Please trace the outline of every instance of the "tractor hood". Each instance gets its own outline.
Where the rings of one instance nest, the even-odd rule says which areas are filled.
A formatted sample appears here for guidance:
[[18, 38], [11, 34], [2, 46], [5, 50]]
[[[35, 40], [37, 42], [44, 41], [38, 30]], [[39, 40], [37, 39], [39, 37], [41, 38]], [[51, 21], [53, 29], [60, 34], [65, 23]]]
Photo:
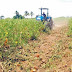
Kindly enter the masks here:
[[38, 16], [37, 15], [36, 20], [41, 20], [41, 22], [44, 18], [44, 16]]

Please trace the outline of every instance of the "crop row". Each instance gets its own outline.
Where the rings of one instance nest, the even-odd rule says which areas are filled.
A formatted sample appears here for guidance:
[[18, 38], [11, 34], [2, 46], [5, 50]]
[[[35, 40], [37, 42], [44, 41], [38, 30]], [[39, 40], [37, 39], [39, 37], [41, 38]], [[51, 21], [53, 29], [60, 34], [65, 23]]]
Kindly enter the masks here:
[[42, 23], [38, 21], [37, 21], [34, 19], [21, 19], [23, 20], [19, 19], [6, 19], [4, 20], [0, 20], [0, 46], [8, 44], [11, 46], [23, 45], [23, 44], [28, 42], [28, 40], [29, 40], [33, 39], [31, 40], [37, 39], [37, 37], [41, 34], [39, 33], [43, 30], [41, 29], [44, 29], [44, 25], [42, 25]]

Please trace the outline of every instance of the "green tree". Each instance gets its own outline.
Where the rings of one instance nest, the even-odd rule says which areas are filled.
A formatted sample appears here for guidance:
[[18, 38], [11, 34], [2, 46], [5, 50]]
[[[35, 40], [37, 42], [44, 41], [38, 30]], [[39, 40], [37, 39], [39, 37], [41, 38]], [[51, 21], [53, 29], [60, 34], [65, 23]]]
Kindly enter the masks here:
[[18, 11], [14, 12], [16, 13], [16, 18], [19, 18], [19, 12]]
[[18, 11], [15, 11], [15, 14], [17, 15], [13, 16], [13, 19], [24, 19], [24, 16], [20, 15]]
[[20, 15], [19, 14], [19, 19], [24, 19], [24, 16]]
[[28, 10], [27, 12], [26, 10], [24, 13], [25, 16], [28, 16], [29, 14]]
[[30, 14], [32, 19], [32, 16], [35, 14], [31, 11]]
[[3, 14], [1, 17], [0, 15], [0, 19], [4, 19], [4, 18]]
[[13, 19], [17, 19], [16, 16], [13, 16]]

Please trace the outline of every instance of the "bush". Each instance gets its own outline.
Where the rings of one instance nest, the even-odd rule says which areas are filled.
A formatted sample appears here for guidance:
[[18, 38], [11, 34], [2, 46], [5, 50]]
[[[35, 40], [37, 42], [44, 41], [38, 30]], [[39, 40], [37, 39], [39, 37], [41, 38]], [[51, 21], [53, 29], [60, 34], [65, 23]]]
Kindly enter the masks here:
[[20, 15], [17, 17], [18, 16], [13, 16], [13, 19], [24, 19], [24, 16]]

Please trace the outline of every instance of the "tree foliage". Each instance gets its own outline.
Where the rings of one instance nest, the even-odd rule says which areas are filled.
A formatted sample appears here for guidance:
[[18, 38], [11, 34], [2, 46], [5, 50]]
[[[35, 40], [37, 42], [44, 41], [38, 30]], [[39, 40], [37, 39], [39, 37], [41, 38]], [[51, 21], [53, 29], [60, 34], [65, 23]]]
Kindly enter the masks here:
[[15, 13], [16, 15], [12, 17], [15, 19], [24, 19], [24, 16], [20, 15], [18, 11], [15, 11]]
[[1, 17], [0, 15], [0, 19], [4, 19], [4, 18], [3, 14]]
[[32, 19], [32, 16], [35, 14], [31, 11], [30, 14]]
[[29, 12], [27, 11], [26, 10], [24, 15], [27, 16], [29, 15]]

